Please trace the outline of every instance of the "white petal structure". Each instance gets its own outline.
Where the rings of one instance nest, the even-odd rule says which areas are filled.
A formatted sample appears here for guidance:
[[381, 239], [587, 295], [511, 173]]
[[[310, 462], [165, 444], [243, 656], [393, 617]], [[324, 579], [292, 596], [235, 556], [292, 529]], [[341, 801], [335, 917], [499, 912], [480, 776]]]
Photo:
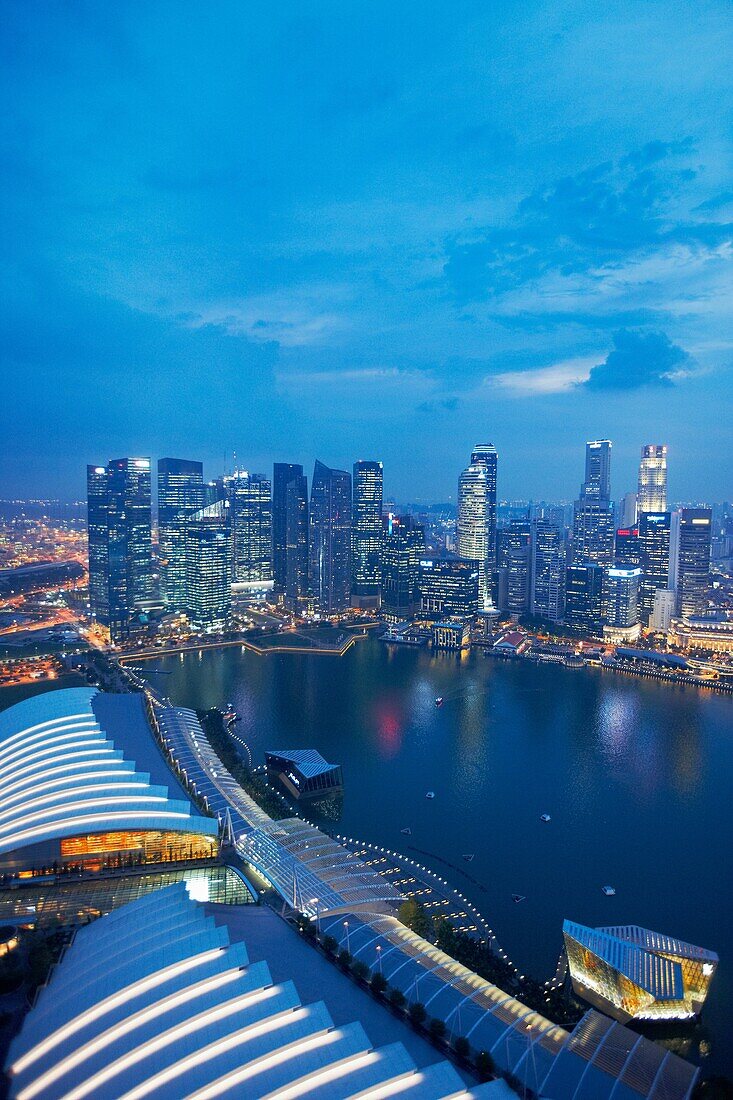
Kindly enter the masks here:
[[[425, 1098], [469, 1095], [457, 1072], [445, 1060], [420, 1070], [399, 1041], [375, 1050], [359, 1022], [335, 1027], [325, 1004], [302, 1005], [292, 982], [273, 983], [266, 962], [250, 963], [245, 945], [229, 942], [229, 934], [189, 898], [182, 883], [139, 899], [80, 930], [43, 990], [10, 1049], [6, 1069], [11, 1081], [10, 1096], [23, 1099], [150, 1098], [165, 1100], [276, 1096], [283, 1100], [305, 1097], [410, 1096]], [[511, 1094], [498, 1082], [474, 1089], [471, 1095], [504, 1097]]]
[[218, 822], [199, 813], [169, 770], [148, 723], [142, 695], [105, 695], [93, 689], [76, 688], [44, 693], [16, 705], [0, 713], [0, 873], [33, 872], [71, 864], [127, 859], [139, 862], [182, 857], [188, 854], [211, 855], [216, 853]]

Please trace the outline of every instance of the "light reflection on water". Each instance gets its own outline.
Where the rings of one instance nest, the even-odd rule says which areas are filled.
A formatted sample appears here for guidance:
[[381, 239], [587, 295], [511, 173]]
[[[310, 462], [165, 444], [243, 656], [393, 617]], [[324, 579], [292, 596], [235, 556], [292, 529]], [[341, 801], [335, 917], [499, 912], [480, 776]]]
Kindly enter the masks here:
[[[312, 747], [344, 765], [345, 791], [340, 829], [351, 835], [403, 850], [411, 843], [459, 865], [462, 852], [476, 852], [470, 871], [483, 890], [456, 874], [456, 883], [486, 915], [512, 958], [524, 969], [546, 978], [555, 968], [564, 916], [590, 924], [639, 923], [719, 951], [722, 964], [704, 1017], [713, 1034], [716, 1068], [733, 1074], [733, 1054], [721, 1054], [733, 1008], [733, 871], [727, 855], [733, 832], [733, 808], [729, 793], [733, 762], [733, 699], [594, 670], [578, 671], [523, 662], [501, 662], [475, 654], [463, 661], [450, 654], [383, 646], [371, 638], [353, 647], [343, 659], [273, 654], [262, 658], [232, 649], [161, 662], [170, 671], [165, 688], [175, 702], [201, 708], [233, 702], [244, 718], [239, 728], [258, 764], [267, 747]], [[601, 895], [605, 882], [617, 887], [615, 899]], [[511, 903], [514, 892], [528, 895], [521, 907]], [[544, 812], [552, 814], [549, 826], [538, 819]], [[406, 824], [413, 830], [409, 839], [399, 833]]]

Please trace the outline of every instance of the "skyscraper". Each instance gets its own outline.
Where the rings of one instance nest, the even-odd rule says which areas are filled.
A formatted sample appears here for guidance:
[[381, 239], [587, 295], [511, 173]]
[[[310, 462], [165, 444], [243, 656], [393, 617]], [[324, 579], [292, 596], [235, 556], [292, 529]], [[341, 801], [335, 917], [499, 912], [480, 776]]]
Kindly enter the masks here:
[[287, 495], [288, 485], [296, 478], [303, 476], [303, 465], [284, 463], [275, 463], [273, 467], [272, 498], [272, 551], [274, 592], [279, 595], [285, 592], [287, 571], [286, 557], [287, 537]]
[[112, 641], [123, 640], [128, 634], [133, 621], [136, 603], [150, 597], [152, 589], [151, 533], [151, 485], [150, 462], [149, 458], [124, 458], [110, 461], [105, 468], [91, 466], [87, 468], [89, 520], [92, 530], [89, 561], [91, 610], [95, 618], [109, 628]]
[[353, 467], [352, 538], [352, 574], [351, 601], [353, 606], [366, 609], [375, 609], [379, 607], [381, 583], [381, 559], [383, 486], [383, 467], [380, 461], [357, 461]]
[[188, 516], [186, 524], [186, 609], [192, 630], [206, 633], [224, 631], [231, 623], [231, 539], [230, 506], [228, 500], [220, 500]]
[[272, 581], [272, 492], [270, 480], [262, 475], [245, 471], [237, 471], [223, 479], [224, 491], [231, 508], [233, 582], [257, 587]]
[[286, 489], [286, 509], [285, 562], [286, 566], [284, 595], [286, 606], [292, 613], [302, 615], [308, 610], [309, 584], [309, 516], [307, 478], [302, 472], [289, 480]]
[[666, 511], [657, 512], [641, 511], [639, 518], [639, 564], [642, 571], [640, 582], [639, 601], [640, 619], [646, 626], [653, 610], [656, 591], [667, 589], [670, 563], [670, 513]]
[[429, 619], [443, 619], [453, 615], [469, 617], [475, 616], [478, 610], [478, 563], [463, 559], [422, 558], [419, 563], [420, 616]]
[[642, 570], [638, 567], [625, 568], [613, 567], [606, 570], [603, 588], [604, 638], [614, 643], [628, 643], [638, 638], [640, 631], [639, 608], [639, 588]]
[[158, 511], [158, 553], [160, 565], [161, 593], [170, 611], [186, 611], [186, 559], [185, 528], [187, 515], [204, 507], [203, 467], [201, 462], [172, 458], [161, 458], [157, 465]]
[[88, 538], [88, 568], [90, 609], [93, 618], [102, 625], [109, 626], [108, 526], [108, 482], [107, 467], [87, 465], [87, 516]]
[[565, 596], [565, 611], [564, 618], [567, 625], [581, 634], [587, 636], [598, 636], [602, 635], [604, 615], [603, 606], [604, 569], [595, 562], [576, 563], [567, 568]]
[[382, 554], [382, 614], [388, 620], [399, 621], [414, 617], [419, 605], [419, 591], [420, 561], [425, 549], [424, 530], [410, 515], [396, 516], [391, 513], [384, 517], [384, 538]]
[[470, 465], [460, 474], [458, 490], [457, 545], [459, 557], [479, 561], [479, 596], [480, 610], [485, 610], [492, 606], [493, 577], [496, 565], [496, 501], [498, 453], [492, 444], [479, 444], [472, 451]]
[[575, 502], [572, 552], [573, 560], [582, 563], [588, 561], [597, 563], [607, 567], [613, 565], [614, 543], [614, 509], [610, 497], [611, 442], [607, 440], [586, 442], [585, 469], [585, 478], [580, 491], [580, 498]]
[[614, 565], [621, 567], [632, 567], [639, 566], [641, 552], [639, 540], [639, 527], [621, 527], [616, 530], [614, 558]]
[[554, 524], [539, 520], [532, 525], [530, 597], [530, 611], [534, 615], [556, 623], [563, 618], [564, 606], [565, 556], [559, 530]]
[[519, 615], [525, 613], [529, 609], [530, 587], [529, 583], [530, 577], [531, 541], [529, 522], [514, 522], [498, 530], [497, 540], [498, 598], [499, 609]]
[[642, 447], [638, 479], [637, 507], [639, 515], [645, 512], [653, 512], [660, 513], [667, 510], [667, 445], [646, 445]]
[[351, 565], [351, 475], [345, 471], [330, 468], [316, 460], [311, 488], [310, 515], [310, 586], [317, 610], [326, 615], [345, 610], [350, 603]]
[[677, 614], [684, 618], [694, 617], [703, 614], [707, 609], [708, 605], [712, 519], [711, 508], [682, 508], [679, 513], [679, 532], [677, 552]]

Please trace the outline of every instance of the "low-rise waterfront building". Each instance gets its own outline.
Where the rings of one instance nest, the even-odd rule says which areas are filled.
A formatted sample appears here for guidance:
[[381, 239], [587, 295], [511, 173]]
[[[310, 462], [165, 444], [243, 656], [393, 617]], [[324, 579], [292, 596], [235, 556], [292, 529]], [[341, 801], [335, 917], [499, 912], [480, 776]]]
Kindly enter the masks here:
[[316, 750], [309, 749], [305, 750], [270, 750], [265, 752], [265, 757], [268, 779], [279, 781], [293, 798], [322, 798], [343, 792], [343, 777], [341, 765], [328, 763]]
[[712, 615], [683, 619], [672, 619], [669, 626], [668, 643], [684, 650], [700, 650], [710, 653], [733, 654], [733, 621], [724, 615]]
[[592, 928], [566, 920], [563, 925], [564, 942], [574, 990], [583, 999], [624, 1023], [634, 1019], [657, 1020], [690, 1019], [701, 1011], [718, 963], [718, 957], [715, 953], [674, 938], [635, 925]]

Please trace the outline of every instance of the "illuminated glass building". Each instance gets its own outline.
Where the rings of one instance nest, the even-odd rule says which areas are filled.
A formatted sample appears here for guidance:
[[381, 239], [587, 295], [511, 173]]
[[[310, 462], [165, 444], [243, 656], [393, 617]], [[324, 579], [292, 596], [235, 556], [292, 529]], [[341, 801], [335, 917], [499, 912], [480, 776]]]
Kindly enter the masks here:
[[530, 591], [531, 540], [530, 524], [526, 522], [516, 522], [499, 529], [497, 539], [498, 605], [500, 609], [518, 615], [525, 613], [529, 609]]
[[459, 557], [478, 561], [480, 570], [479, 587], [480, 610], [485, 610], [492, 605], [493, 578], [496, 565], [496, 501], [498, 453], [492, 444], [478, 444], [472, 453], [470, 464], [460, 475], [458, 490], [457, 546]]
[[429, 619], [443, 619], [451, 616], [474, 617], [478, 611], [479, 593], [479, 570], [477, 562], [463, 559], [423, 559], [419, 563], [419, 572], [420, 616]]
[[671, 514], [667, 511], [644, 511], [639, 516], [639, 541], [640, 553], [639, 562], [642, 572], [640, 587], [640, 615], [642, 623], [648, 624], [654, 607], [655, 592], [668, 589], [669, 579]]
[[285, 593], [287, 567], [286, 562], [287, 530], [287, 495], [288, 485], [296, 478], [304, 476], [302, 464], [274, 463], [272, 487], [272, 553], [274, 592], [279, 595]]
[[555, 622], [561, 621], [564, 613], [565, 593], [565, 556], [559, 529], [556, 525], [540, 520], [532, 524], [531, 545], [530, 614]]
[[223, 500], [210, 505], [189, 516], [186, 526], [186, 611], [192, 629], [199, 632], [222, 632], [231, 625], [231, 530], [229, 501]]
[[90, 598], [92, 615], [109, 629], [112, 641], [120, 641], [127, 637], [135, 615], [137, 602], [150, 598], [152, 591], [151, 529], [151, 483], [150, 462], [149, 458], [125, 458], [111, 461], [104, 467], [87, 467], [88, 517], [92, 532], [89, 553]]
[[203, 466], [200, 462], [170, 458], [161, 458], [157, 466], [158, 508], [158, 554], [160, 565], [161, 593], [169, 609], [175, 611], [184, 611], [186, 604], [186, 571], [185, 528], [187, 516], [204, 506]]
[[425, 550], [424, 530], [410, 515], [396, 516], [391, 513], [384, 517], [384, 536], [382, 556], [382, 616], [389, 621], [401, 621], [414, 617], [419, 606], [420, 561]]
[[686, 1019], [700, 1014], [718, 963], [718, 956], [714, 953], [668, 936], [633, 925], [594, 929], [565, 920], [563, 926], [564, 941], [574, 992], [595, 1007], [625, 1023], [631, 1020], [675, 1020]]
[[686, 619], [704, 614], [708, 606], [712, 518], [711, 510], [707, 508], [683, 508], [676, 515], [677, 536], [676, 540], [676, 564], [677, 614]]
[[284, 594], [286, 607], [295, 614], [304, 615], [308, 609], [309, 601], [309, 515], [307, 477], [301, 473], [292, 478], [286, 488], [286, 565]]
[[255, 587], [268, 584], [272, 581], [272, 489], [270, 480], [260, 474], [251, 474], [246, 471], [237, 471], [223, 479], [224, 494], [230, 505], [232, 536], [232, 579], [236, 583]]
[[616, 530], [615, 542], [614, 561], [615, 566], [630, 568], [639, 566], [641, 552], [639, 542], [639, 531], [637, 527], [623, 527]]
[[330, 468], [316, 460], [311, 488], [310, 509], [310, 586], [316, 609], [322, 614], [327, 615], [345, 610], [350, 606], [351, 566], [351, 512], [352, 496], [351, 477], [348, 472]]
[[377, 461], [357, 461], [353, 467], [352, 536], [352, 572], [351, 601], [353, 606], [366, 609], [377, 609], [379, 605], [381, 585], [381, 560], [383, 481], [383, 464]]
[[642, 448], [638, 479], [637, 507], [639, 516], [646, 512], [664, 512], [667, 508], [667, 445], [646, 445]]
[[603, 629], [603, 589], [604, 571], [601, 566], [593, 562], [573, 563], [567, 570], [565, 592], [565, 623], [572, 629], [585, 636], [601, 636]]
[[580, 562], [590, 561], [607, 567], [613, 565], [614, 545], [614, 508], [610, 498], [611, 441], [606, 440], [586, 442], [585, 477], [574, 511], [572, 555], [574, 560]]
[[613, 567], [605, 571], [603, 594], [603, 603], [605, 624], [603, 629], [604, 639], [614, 643], [626, 643], [636, 640], [640, 633], [639, 604], [639, 593], [641, 569], [637, 567], [629, 568]]

